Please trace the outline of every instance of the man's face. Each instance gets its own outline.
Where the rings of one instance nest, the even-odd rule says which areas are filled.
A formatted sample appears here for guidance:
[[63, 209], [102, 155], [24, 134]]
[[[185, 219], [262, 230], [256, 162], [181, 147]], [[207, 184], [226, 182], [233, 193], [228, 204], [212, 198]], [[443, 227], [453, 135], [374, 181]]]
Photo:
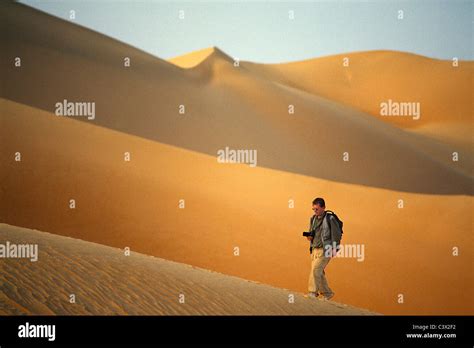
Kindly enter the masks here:
[[323, 213], [325, 209], [325, 208], [322, 207], [318, 204], [314, 204], [316, 205], [312, 205], [312, 209], [314, 212], [316, 216], [321, 216]]

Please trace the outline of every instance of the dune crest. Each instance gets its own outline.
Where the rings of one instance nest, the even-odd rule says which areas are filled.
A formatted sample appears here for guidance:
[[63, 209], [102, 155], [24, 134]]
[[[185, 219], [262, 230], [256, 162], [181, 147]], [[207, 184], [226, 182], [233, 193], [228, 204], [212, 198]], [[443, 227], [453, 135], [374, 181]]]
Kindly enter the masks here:
[[223, 59], [232, 63], [233, 59], [217, 47], [211, 47], [192, 52], [169, 59], [168, 61], [182, 68], [187, 68], [185, 69], [193, 68], [203, 63], [207, 60], [214, 59]]

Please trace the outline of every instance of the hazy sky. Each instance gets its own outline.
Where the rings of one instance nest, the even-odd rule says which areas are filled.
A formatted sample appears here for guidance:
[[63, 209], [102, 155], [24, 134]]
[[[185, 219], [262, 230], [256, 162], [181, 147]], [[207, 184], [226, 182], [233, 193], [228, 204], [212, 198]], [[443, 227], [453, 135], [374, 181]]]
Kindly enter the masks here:
[[[69, 20], [70, 10], [74, 10], [76, 15], [74, 22], [102, 33], [165, 59], [210, 46], [217, 46], [230, 55], [239, 59], [261, 62], [286, 62], [333, 54], [365, 50], [386, 49], [412, 52], [435, 58], [450, 59], [455, 56], [461, 59], [473, 60], [473, 17], [474, 1], [453, 0], [367, 1], [229, 1], [128, 1], [120, 0], [56, 1], [25, 0], [21, 2], [62, 18]], [[399, 10], [403, 10], [403, 19], [398, 19]], [[179, 18], [180, 10], [184, 11], [184, 19]], [[290, 19], [290, 11], [294, 12], [294, 20]]]

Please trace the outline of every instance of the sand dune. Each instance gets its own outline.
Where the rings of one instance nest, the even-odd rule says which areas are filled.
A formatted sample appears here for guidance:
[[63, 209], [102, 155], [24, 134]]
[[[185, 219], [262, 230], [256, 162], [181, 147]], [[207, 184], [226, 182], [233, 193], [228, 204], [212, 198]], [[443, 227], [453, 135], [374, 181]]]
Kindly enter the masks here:
[[[0, 240], [16, 244], [37, 244], [39, 252], [38, 261], [34, 262], [24, 259], [1, 259], [0, 280], [2, 285], [0, 295], [0, 315], [22, 314], [43, 315], [247, 315], [374, 315], [375, 313], [331, 301], [323, 301], [305, 298], [300, 294], [189, 266], [137, 253], [126, 256], [122, 250], [33, 230], [0, 224]], [[70, 302], [71, 294], [75, 295], [75, 303]]]
[[[2, 136], [0, 140], [0, 222], [32, 228], [118, 248], [130, 247], [132, 251], [188, 264], [298, 292], [305, 292], [309, 267], [308, 244], [301, 236], [311, 213], [310, 203], [315, 196], [324, 196], [345, 222], [344, 244], [365, 246], [364, 260], [337, 258], [329, 264], [328, 276], [338, 301], [385, 314], [472, 314], [474, 282], [472, 264], [472, 101], [472, 63], [462, 62], [456, 71], [447, 63], [400, 52], [366, 52], [350, 54], [351, 69], [340, 70], [340, 56], [272, 66], [243, 62], [237, 69], [228, 55], [214, 47], [172, 59], [168, 62], [97, 33], [18, 4], [0, 4], [2, 88], [0, 102]], [[337, 309], [300, 302], [290, 311], [277, 301], [289, 293], [140, 255], [122, 269], [131, 285], [118, 284], [114, 268], [121, 264], [120, 251], [2, 225], [2, 234], [11, 238], [22, 236], [45, 242], [49, 263], [26, 270], [10, 259], [0, 270], [9, 287], [1, 290], [1, 310], [10, 313], [149, 313], [142, 302], [134, 306], [131, 291], [151, 302], [153, 314], [323, 313]], [[421, 101], [423, 113], [418, 123], [377, 117], [377, 106], [385, 98]], [[199, 285], [200, 296], [220, 296], [209, 308], [198, 307], [196, 297], [186, 309], [156, 301], [156, 297], [173, 295], [183, 286], [189, 287], [188, 276]], [[64, 100], [96, 102], [96, 119], [54, 117], [54, 103]], [[227, 146], [234, 149], [257, 149], [259, 166], [216, 163], [216, 151]], [[93, 294], [82, 307], [66, 307], [58, 299], [68, 293], [50, 287], [57, 280], [67, 289], [83, 284]], [[82, 266], [104, 281], [102, 290], [95, 291], [85, 275], [59, 268], [55, 260]], [[33, 301], [34, 293], [15, 291], [15, 278], [42, 293], [57, 291], [57, 300]], [[139, 288], [138, 279], [159, 264], [160, 272], [151, 274], [146, 288]], [[19, 269], [44, 275], [31, 283], [19, 273]], [[220, 297], [227, 286], [238, 288], [229, 299]], [[248, 293], [258, 293], [258, 303], [246, 306]], [[12, 66], [15, 56], [22, 59], [21, 69]], [[451, 161], [452, 151], [460, 152], [460, 162]], [[350, 153], [350, 162], [341, 161], [343, 152]], [[124, 161], [124, 152], [131, 153], [131, 162]], [[69, 209], [70, 198], [76, 201], [76, 209]], [[288, 114], [289, 105], [295, 105], [295, 115]], [[125, 57], [130, 57], [131, 67], [124, 67]], [[185, 115], [178, 114], [180, 104], [185, 106]], [[180, 198], [185, 200], [185, 209], [178, 208]], [[460, 249], [458, 257], [451, 254], [455, 247]], [[399, 199], [404, 201], [404, 209], [398, 209]], [[288, 208], [289, 200], [294, 200], [295, 208]], [[69, 253], [77, 258], [67, 262]], [[405, 303], [397, 303], [400, 293]], [[170, 280], [162, 285], [161, 276]], [[104, 291], [113, 298], [104, 299]]]
[[[345, 104], [372, 115], [390, 124], [431, 136], [457, 147], [472, 149], [472, 138], [473, 90], [474, 62], [460, 60], [455, 68], [452, 61], [432, 59], [410, 53], [393, 51], [371, 51], [362, 52], [348, 53], [284, 64], [258, 64], [250, 62], [241, 62], [243, 67], [263, 77]], [[421, 116], [418, 121], [405, 117], [380, 117], [380, 103], [389, 100], [403, 102], [419, 102], [421, 106]], [[343, 66], [344, 58], [348, 58], [348, 66]], [[449, 130], [445, 131], [446, 126]]]
[[[80, 120], [141, 137], [215, 156], [218, 150], [227, 147], [234, 149], [254, 149], [258, 151], [258, 165], [329, 180], [408, 192], [443, 194], [472, 194], [472, 152], [468, 147], [459, 148], [399, 129], [367, 114], [294, 86], [263, 77], [245, 67], [235, 68], [229, 56], [214, 48], [175, 60], [199, 63], [194, 68], [184, 69], [99, 34], [18, 4], [10, 5], [2, 4], [1, 23], [5, 35], [4, 50], [8, 59], [2, 61], [2, 69], [8, 88], [1, 91], [4, 98], [51, 112], [59, 100], [96, 102], [97, 115], [94, 121]], [[15, 56], [22, 56], [22, 69], [13, 68], [12, 61]], [[123, 67], [123, 57], [131, 57], [131, 68]], [[461, 160], [457, 163], [451, 160], [453, 150], [458, 152]], [[295, 114], [288, 114], [289, 105], [295, 105]], [[185, 115], [178, 114], [180, 105], [185, 106]], [[342, 161], [345, 152], [351, 157], [349, 162]]]
[[[416, 194], [341, 183], [264, 168], [254, 168], [241, 164], [218, 164], [215, 157], [167, 145], [66, 118], [58, 117], [37, 109], [3, 100], [1, 162], [2, 196], [0, 210], [0, 221], [82, 239], [120, 248], [129, 247], [134, 251], [184, 263], [299, 292], [305, 292], [309, 267], [308, 244], [301, 236], [311, 212], [310, 203], [315, 195], [326, 197], [329, 209], [335, 209], [345, 222], [344, 244], [364, 244], [365, 256], [361, 263], [354, 258], [335, 259], [328, 267], [328, 277], [336, 293], [336, 301], [387, 314], [467, 314], [473, 312], [472, 292], [474, 285], [472, 266], [472, 196]], [[22, 162], [14, 162], [14, 152], [22, 152]], [[124, 151], [131, 152], [131, 162], [124, 162]], [[397, 303], [397, 294], [404, 294], [405, 304]], [[70, 198], [76, 199], [76, 209], [69, 209]], [[404, 199], [405, 208], [397, 209], [398, 199]], [[185, 199], [185, 209], [178, 209], [179, 199]], [[459, 247], [459, 256], [452, 256], [452, 247]], [[288, 209], [289, 199], [295, 200], [295, 209]], [[235, 246], [239, 248], [239, 256], [234, 255]]]

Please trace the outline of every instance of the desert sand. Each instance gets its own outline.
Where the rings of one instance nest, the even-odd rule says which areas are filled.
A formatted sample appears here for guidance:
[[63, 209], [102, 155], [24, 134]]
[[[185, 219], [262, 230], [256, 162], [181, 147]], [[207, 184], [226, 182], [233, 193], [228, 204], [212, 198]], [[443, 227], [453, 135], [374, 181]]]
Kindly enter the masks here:
[[[472, 102], [473, 88], [474, 61], [458, 61], [453, 65], [453, 60], [438, 60], [406, 52], [390, 51], [371, 51], [369, 52], [356, 52], [311, 59], [305, 61], [277, 64], [258, 64], [250, 62], [241, 62], [242, 66], [264, 77], [350, 106], [374, 116], [390, 124], [448, 142], [455, 146], [472, 147], [473, 122], [472, 122], [473, 106]], [[421, 118], [415, 122], [408, 117], [380, 117], [380, 103], [389, 100], [404, 102], [412, 101], [421, 103]]]
[[[409, 192], [455, 194], [472, 194], [472, 159], [468, 148], [438, 142], [419, 134], [404, 131], [370, 115], [343, 104], [289, 85], [262, 78], [244, 67], [235, 68], [232, 59], [221, 50], [212, 48], [196, 55], [200, 64], [192, 69], [185, 69], [102, 35], [23, 6], [19, 5], [1, 13], [1, 27], [5, 34], [5, 56], [11, 59], [1, 62], [7, 87], [2, 97], [54, 113], [57, 101], [88, 101], [96, 103], [96, 117], [92, 122], [81, 116], [75, 119], [168, 144], [215, 156], [217, 151], [228, 146], [235, 149], [257, 149], [259, 166], [336, 181]], [[23, 64], [20, 69], [12, 67], [13, 57], [21, 56]], [[453, 151], [459, 152], [460, 161], [452, 162]], [[126, 56], [130, 58], [131, 67], [123, 67]], [[349, 152], [350, 162], [342, 161], [345, 152]], [[294, 105], [295, 114], [288, 114], [289, 105]], [[179, 114], [180, 105], [185, 106], [185, 114]], [[311, 81], [314, 77], [308, 73], [307, 79]], [[414, 55], [414, 65], [419, 63]]]
[[[8, 225], [0, 223], [0, 240], [17, 244], [34, 243], [38, 245], [39, 255], [37, 262], [12, 258], [1, 261], [0, 276], [2, 287], [0, 294], [0, 315], [18, 314], [41, 315], [253, 315], [377, 315], [372, 312], [335, 302], [306, 298], [301, 294], [182, 264], [133, 252], [126, 256], [124, 250], [47, 233]], [[71, 293], [75, 298], [71, 304]]]
[[[243, 164], [224, 165], [217, 162], [215, 157], [167, 145], [66, 118], [58, 117], [33, 108], [3, 100], [2, 108], [5, 112], [2, 122], [5, 131], [1, 172], [5, 190], [2, 202], [2, 221], [72, 237], [121, 248], [129, 247], [134, 251], [200, 267], [301, 292], [305, 292], [309, 265], [308, 245], [300, 233], [307, 228], [311, 200], [316, 193], [328, 199], [328, 208], [335, 207], [345, 222], [345, 244], [365, 244], [365, 257], [362, 263], [353, 258], [336, 259], [329, 265], [328, 277], [337, 294], [337, 301], [384, 313], [469, 313], [472, 309], [470, 293], [473, 283], [471, 240], [470, 236], [472, 197], [464, 196], [407, 193], [334, 182], [260, 167], [252, 168]], [[14, 162], [12, 154], [17, 151], [22, 152], [22, 162]], [[397, 303], [396, 298], [402, 292], [407, 300], [403, 305]], [[132, 160], [124, 163], [123, 156], [124, 151], [130, 151]], [[461, 250], [459, 256], [451, 256], [454, 245]], [[76, 199], [76, 209], [69, 209], [70, 198]], [[405, 208], [397, 209], [398, 199], [404, 199]], [[288, 199], [295, 200], [295, 208], [288, 209]], [[185, 209], [179, 209], [179, 199], [185, 199]], [[234, 247], [239, 247], [239, 256], [234, 255]], [[442, 297], [450, 300], [437, 301]]]
[[[447, 121], [439, 114], [436, 122], [446, 123], [448, 135], [439, 136], [434, 123], [425, 123], [435, 135], [382, 120], [348, 100], [333, 96], [309, 89], [314, 73], [294, 77], [302, 86], [263, 70], [244, 61], [237, 69], [228, 55], [216, 47], [167, 62], [102, 35], [17, 4], [6, 11], [1, 12], [1, 25], [6, 32], [5, 51], [8, 57], [22, 56], [22, 69], [14, 69], [10, 59], [1, 62], [8, 88], [2, 90], [1, 109], [1, 222], [79, 239], [183, 263], [297, 292], [305, 292], [310, 264], [307, 241], [301, 237], [311, 214], [311, 201], [318, 195], [326, 198], [329, 209], [335, 210], [344, 221], [343, 244], [364, 244], [365, 256], [361, 263], [354, 258], [337, 258], [330, 262], [327, 273], [336, 301], [385, 314], [473, 314], [474, 306], [471, 295], [474, 289], [472, 239], [472, 147], [456, 140], [455, 130], [470, 119], [464, 112]], [[96, 120], [54, 116], [54, 104], [65, 99], [97, 102]], [[258, 149], [258, 166], [254, 169], [245, 164], [221, 164], [216, 162], [216, 151], [227, 146], [236, 149]], [[394, 65], [408, 57], [416, 67], [428, 58], [392, 52], [389, 59]], [[384, 80], [395, 96], [399, 92], [398, 73]], [[439, 93], [428, 104], [449, 95], [438, 83]], [[132, 67], [123, 68], [123, 56], [131, 57]], [[451, 161], [452, 151], [459, 151], [460, 162]], [[186, 104], [186, 115], [178, 114], [178, 105]], [[295, 104], [295, 115], [288, 115], [288, 104]], [[350, 152], [350, 162], [341, 161], [344, 151]], [[131, 153], [131, 162], [124, 161], [124, 152]], [[368, 60], [380, 53], [365, 52]], [[75, 199], [76, 209], [70, 209], [69, 200]], [[15, 152], [21, 152], [21, 162], [15, 161]], [[185, 209], [179, 209], [180, 199], [185, 199]], [[422, 88], [434, 88], [431, 79]], [[458, 248], [460, 254], [453, 257], [453, 248]], [[296, 202], [294, 208], [289, 208], [289, 200]], [[403, 303], [397, 302], [400, 294], [405, 298]], [[371, 66], [364, 71], [370, 78]], [[470, 73], [460, 69], [455, 74]]]

